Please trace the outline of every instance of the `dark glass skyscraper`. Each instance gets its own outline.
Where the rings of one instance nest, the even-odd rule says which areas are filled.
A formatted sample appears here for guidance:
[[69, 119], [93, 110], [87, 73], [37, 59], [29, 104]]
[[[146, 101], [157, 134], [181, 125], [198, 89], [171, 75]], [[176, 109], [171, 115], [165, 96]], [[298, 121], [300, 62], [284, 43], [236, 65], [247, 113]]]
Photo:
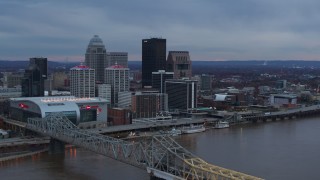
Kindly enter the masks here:
[[159, 70], [166, 70], [166, 39], [156, 38], [153, 38], [149, 39], [143, 39], [142, 42], [142, 86], [151, 86], [152, 84], [152, 72], [156, 72]]
[[192, 109], [197, 107], [197, 83], [199, 83], [195, 80], [179, 79], [169, 79], [165, 81], [165, 91], [168, 95], [168, 102], [169, 110], [187, 110]]
[[41, 76], [43, 79], [47, 79], [48, 74], [47, 73], [48, 70], [47, 69], [48, 65], [47, 67], [47, 58], [39, 57], [35, 57], [37, 58], [30, 58], [29, 67], [35, 66], [36, 67], [39, 69]]
[[25, 97], [40, 97], [44, 96], [44, 82], [46, 78], [47, 80], [47, 58], [30, 58], [29, 67], [25, 71], [25, 73], [21, 83], [22, 89], [22, 96]]
[[165, 81], [168, 79], [173, 79], [174, 73], [172, 72], [167, 72], [163, 70], [159, 70], [158, 72], [152, 72], [152, 88], [157, 89], [158, 89], [160, 93], [164, 93], [165, 91]]

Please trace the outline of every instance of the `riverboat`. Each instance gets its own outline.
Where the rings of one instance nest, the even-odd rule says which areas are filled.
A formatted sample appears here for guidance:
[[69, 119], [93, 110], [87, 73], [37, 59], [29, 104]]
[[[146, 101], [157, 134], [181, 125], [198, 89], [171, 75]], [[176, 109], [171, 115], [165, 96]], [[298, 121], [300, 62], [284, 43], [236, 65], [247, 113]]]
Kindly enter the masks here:
[[229, 123], [226, 121], [218, 121], [215, 126], [216, 129], [229, 128]]
[[182, 133], [182, 131], [178, 129], [174, 128], [172, 128], [169, 132], [168, 130], [168, 134], [174, 136], [181, 135]]
[[181, 130], [182, 133], [185, 134], [189, 134], [193, 133], [204, 132], [206, 130], [204, 126], [202, 125], [195, 125], [191, 124], [190, 126], [184, 126]]

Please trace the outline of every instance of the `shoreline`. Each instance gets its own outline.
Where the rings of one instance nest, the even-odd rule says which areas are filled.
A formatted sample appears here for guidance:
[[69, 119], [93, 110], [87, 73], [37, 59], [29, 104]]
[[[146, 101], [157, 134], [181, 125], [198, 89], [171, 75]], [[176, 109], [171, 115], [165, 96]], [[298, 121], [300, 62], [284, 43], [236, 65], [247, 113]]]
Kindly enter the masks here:
[[0, 163], [16, 159], [21, 158], [27, 157], [37, 154], [41, 153], [46, 152], [50, 149], [46, 148], [41, 150], [31, 152], [25, 153], [22, 154], [9, 156], [5, 157], [1, 157], [0, 159]]

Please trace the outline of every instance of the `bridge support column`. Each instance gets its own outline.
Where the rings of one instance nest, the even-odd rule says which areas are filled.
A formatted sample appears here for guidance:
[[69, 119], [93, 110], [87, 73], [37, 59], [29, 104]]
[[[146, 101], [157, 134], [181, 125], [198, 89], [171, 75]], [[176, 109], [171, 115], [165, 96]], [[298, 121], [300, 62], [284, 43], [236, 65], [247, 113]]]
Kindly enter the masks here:
[[53, 138], [50, 139], [49, 150], [49, 154], [60, 154], [64, 153], [65, 149], [65, 143], [61, 141], [57, 140]]

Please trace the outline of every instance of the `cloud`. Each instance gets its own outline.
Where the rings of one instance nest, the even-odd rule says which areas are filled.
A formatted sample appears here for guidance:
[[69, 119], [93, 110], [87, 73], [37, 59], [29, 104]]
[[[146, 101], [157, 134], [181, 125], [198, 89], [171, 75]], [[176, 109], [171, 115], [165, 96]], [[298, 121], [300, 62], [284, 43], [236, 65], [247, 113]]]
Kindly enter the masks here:
[[98, 34], [104, 41], [109, 51], [125, 51], [129, 53], [129, 59], [138, 61], [141, 56], [141, 39], [160, 36], [167, 39], [167, 50], [189, 50], [193, 60], [264, 59], [308, 59], [315, 60], [320, 59], [320, 42], [318, 34], [320, 27], [320, 13], [316, 7], [320, 7], [320, 2], [315, 0], [267, 0], [243, 0], [239, 1], [229, 0], [202, 0], [198, 1], [190, 0], [163, 0], [159, 1], [137, 0], [133, 1], [115, 0], [95, 0], [91, 1], [79, 0], [70, 1], [60, 0], [35, 0], [31, 1], [15, 0], [2, 0], [0, 4], [0, 59], [12, 59], [16, 58], [25, 59], [38, 55], [60, 59], [68, 57], [72, 60], [81, 60], [85, 52], [86, 47], [90, 39], [94, 34]]

